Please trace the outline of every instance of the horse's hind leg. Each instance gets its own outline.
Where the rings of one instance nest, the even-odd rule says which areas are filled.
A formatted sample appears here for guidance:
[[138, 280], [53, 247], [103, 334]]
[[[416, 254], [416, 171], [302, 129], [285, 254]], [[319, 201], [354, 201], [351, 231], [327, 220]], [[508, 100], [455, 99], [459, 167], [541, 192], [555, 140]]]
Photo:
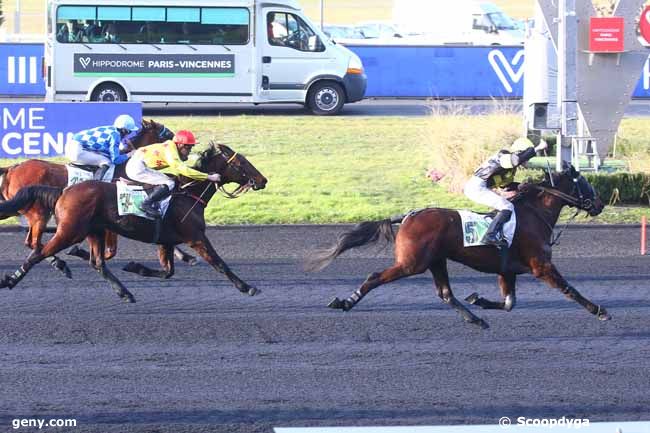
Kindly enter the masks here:
[[199, 240], [186, 242], [188, 245], [196, 251], [208, 263], [216, 270], [221, 273], [225, 274], [228, 279], [233, 283], [240, 292], [252, 296], [262, 292], [255, 287], [249, 285], [232, 272], [226, 263], [218, 255], [207, 237], [203, 233], [203, 238]]
[[141, 276], [148, 277], [164, 278], [165, 279], [171, 278], [174, 274], [174, 247], [170, 246], [160, 245], [158, 251], [159, 261], [164, 270], [154, 270], [148, 267], [133, 261], [124, 266], [123, 270], [127, 272], [135, 273]]
[[340, 300], [338, 297], [333, 299], [328, 305], [328, 307], [336, 309], [341, 309], [345, 311], [349, 311], [364, 297], [373, 289], [379, 286], [407, 276], [412, 275], [412, 273], [407, 273], [401, 264], [396, 264], [382, 272], [370, 274], [362, 285], [345, 300]]
[[500, 287], [502, 296], [504, 300], [499, 302], [495, 302], [481, 297], [477, 293], [473, 293], [466, 298], [465, 300], [471, 304], [476, 305], [484, 309], [498, 309], [510, 312], [514, 308], [516, 301], [516, 292], [515, 288], [516, 282], [516, 274], [512, 273], [507, 274], [498, 275], [498, 283]]
[[198, 262], [197, 258], [187, 253], [180, 248], [178, 247], [174, 247], [174, 254], [176, 258], [188, 264], [188, 265], [193, 266], [197, 264]]
[[44, 245], [42, 249], [33, 251], [19, 269], [13, 275], [6, 275], [0, 282], [0, 288], [6, 287], [10, 289], [14, 287], [20, 282], [33, 266], [40, 262], [47, 257], [51, 257], [63, 249], [78, 242], [83, 239], [83, 235], [79, 235], [77, 230], [62, 230], [59, 225], [57, 232], [51, 240]]
[[476, 316], [472, 313], [459, 301], [454, 296], [450, 287], [448, 274], [446, 260], [441, 260], [434, 263], [430, 268], [431, 272], [432, 272], [438, 295], [443, 301], [445, 303], [453, 307], [463, 318], [466, 322], [478, 325], [485, 329], [489, 327], [487, 323], [482, 319]]
[[593, 303], [582, 295], [564, 279], [557, 269], [551, 262], [541, 263], [535, 262], [531, 267], [534, 276], [544, 281], [550, 286], [554, 288], [558, 288], [567, 298], [575, 301], [581, 305], [591, 313], [597, 316], [598, 320], [610, 320], [611, 318], [604, 308]]
[[131, 303], [135, 303], [135, 298], [108, 268], [104, 256], [105, 245], [104, 242], [104, 235], [103, 234], [89, 234], [87, 238], [90, 248], [90, 264], [103, 278], [109, 282], [120, 298], [126, 302]]
[[[25, 240], [25, 245], [35, 251], [40, 251], [43, 246], [41, 240], [44, 233], [47, 227], [47, 223], [52, 214], [46, 212], [35, 206], [26, 213], [24, 215], [28, 223], [29, 228], [27, 236]], [[66, 262], [55, 255], [48, 258], [48, 260], [53, 268], [60, 272], [67, 278], [72, 278], [71, 270], [68, 267]]]

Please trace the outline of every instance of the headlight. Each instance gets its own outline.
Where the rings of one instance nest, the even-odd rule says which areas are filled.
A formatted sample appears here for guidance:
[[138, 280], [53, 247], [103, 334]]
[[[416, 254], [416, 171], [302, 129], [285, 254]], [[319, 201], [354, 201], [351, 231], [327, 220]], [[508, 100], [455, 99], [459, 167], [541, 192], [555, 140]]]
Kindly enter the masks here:
[[348, 74], [363, 74], [363, 65], [360, 59], [357, 55], [353, 54], [350, 58], [347, 71]]

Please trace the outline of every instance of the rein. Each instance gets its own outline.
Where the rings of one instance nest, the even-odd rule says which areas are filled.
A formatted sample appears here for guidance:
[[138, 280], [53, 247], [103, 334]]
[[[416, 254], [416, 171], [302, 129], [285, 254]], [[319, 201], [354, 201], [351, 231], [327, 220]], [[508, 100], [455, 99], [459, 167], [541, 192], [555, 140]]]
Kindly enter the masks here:
[[540, 214], [538, 210], [528, 203], [525, 203], [527, 207], [532, 210], [536, 217], [543, 221], [547, 228], [549, 228], [551, 233], [551, 241], [549, 245], [552, 246], [558, 243], [561, 236], [571, 223], [577, 216], [582, 209], [585, 201], [583, 198], [578, 186], [578, 191], [580, 195], [580, 199], [579, 200], [572, 196], [554, 188], [550, 188], [538, 185], [530, 185], [534, 188], [550, 195], [560, 198], [570, 205], [574, 205], [577, 209], [575, 213], [558, 233], [555, 237], [553, 237], [554, 227]]

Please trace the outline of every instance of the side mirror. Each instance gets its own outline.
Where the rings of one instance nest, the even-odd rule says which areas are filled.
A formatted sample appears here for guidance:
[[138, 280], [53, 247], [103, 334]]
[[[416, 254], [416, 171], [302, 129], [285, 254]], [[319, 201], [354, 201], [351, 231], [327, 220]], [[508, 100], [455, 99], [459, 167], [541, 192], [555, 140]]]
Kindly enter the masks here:
[[315, 51], [317, 48], [317, 44], [318, 40], [317, 36], [313, 35], [308, 38], [308, 47], [310, 51]]
[[489, 33], [493, 33], [497, 34], [498, 33], [498, 29], [497, 29], [496, 25], [492, 24], [491, 26], [490, 24], [488, 31]]
[[393, 36], [393, 37], [398, 38], [402, 38], [403, 36], [401, 34], [397, 33], [396, 32]]

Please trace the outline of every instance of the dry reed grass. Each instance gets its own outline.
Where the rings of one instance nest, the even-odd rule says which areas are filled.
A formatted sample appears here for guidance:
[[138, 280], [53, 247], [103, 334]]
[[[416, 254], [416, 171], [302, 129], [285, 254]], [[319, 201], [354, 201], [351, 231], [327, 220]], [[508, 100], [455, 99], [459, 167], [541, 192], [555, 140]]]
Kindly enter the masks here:
[[469, 113], [461, 108], [444, 109], [434, 103], [431, 116], [428, 120], [424, 133], [430, 145], [430, 165], [429, 170], [446, 174], [440, 183], [451, 192], [461, 192], [464, 184], [483, 161], [498, 150], [509, 146], [523, 131], [521, 115], [499, 106], [499, 102], [495, 101], [496, 108], [489, 114], [477, 116]]

